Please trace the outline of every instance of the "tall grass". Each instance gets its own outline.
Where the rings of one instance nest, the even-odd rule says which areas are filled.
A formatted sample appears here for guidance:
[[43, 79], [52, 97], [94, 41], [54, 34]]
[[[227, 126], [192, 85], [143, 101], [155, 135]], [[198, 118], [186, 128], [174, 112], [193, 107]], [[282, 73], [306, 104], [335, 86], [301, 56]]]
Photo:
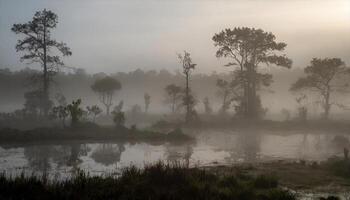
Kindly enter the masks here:
[[153, 199], [158, 200], [189, 199], [209, 199], [213, 200], [220, 199], [227, 200], [225, 199], [250, 200], [257, 199], [278, 200], [287, 199], [294, 200], [295, 196], [289, 192], [278, 188], [277, 182], [266, 176], [253, 177], [249, 176], [240, 176], [239, 174], [225, 175], [219, 175], [203, 169], [195, 168], [187, 168], [179, 164], [166, 164], [159, 162], [159, 163], [140, 169], [132, 166], [123, 170], [120, 176], [116, 177], [110, 176], [92, 176], [81, 171], [71, 178], [67, 180], [58, 182], [48, 180], [44, 177], [31, 176], [31, 177], [20, 176], [12, 178], [6, 177], [6, 173], [0, 176], [0, 199], [93, 199]]

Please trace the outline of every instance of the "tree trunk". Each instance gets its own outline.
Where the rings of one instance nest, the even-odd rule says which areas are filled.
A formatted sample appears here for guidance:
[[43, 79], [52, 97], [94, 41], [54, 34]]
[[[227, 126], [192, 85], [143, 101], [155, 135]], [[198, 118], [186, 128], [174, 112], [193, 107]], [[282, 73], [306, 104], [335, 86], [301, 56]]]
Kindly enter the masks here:
[[325, 101], [324, 110], [325, 108], [324, 113], [324, 119], [328, 120], [329, 116], [329, 114], [331, 106], [329, 101], [330, 97], [329, 89], [328, 89], [325, 96]]
[[190, 120], [190, 104], [189, 99], [190, 101], [189, 96], [189, 75], [187, 72], [186, 77], [186, 122], [187, 124]]
[[46, 27], [44, 24], [43, 46], [43, 52], [44, 56], [43, 61], [43, 86], [42, 103], [44, 116], [47, 117], [49, 112], [49, 77], [47, 65], [47, 50], [46, 31]]
[[246, 95], [246, 117], [249, 119], [253, 119], [257, 118], [257, 114], [256, 95], [256, 81], [255, 72], [253, 66], [254, 68], [254, 66], [250, 64], [248, 65], [247, 66], [247, 84], [245, 93]]
[[110, 105], [105, 105], [106, 107], [106, 113], [109, 117], [110, 111]]

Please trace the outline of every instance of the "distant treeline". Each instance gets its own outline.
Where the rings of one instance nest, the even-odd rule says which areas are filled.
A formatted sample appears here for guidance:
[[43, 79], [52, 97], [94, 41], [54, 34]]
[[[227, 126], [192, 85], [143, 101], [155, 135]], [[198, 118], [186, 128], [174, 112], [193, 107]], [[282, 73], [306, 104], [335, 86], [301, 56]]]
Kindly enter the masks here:
[[[167, 112], [170, 110], [169, 106], [164, 104], [165, 94], [164, 88], [170, 84], [175, 84], [181, 86], [184, 84], [184, 77], [180, 71], [174, 72], [170, 72], [166, 69], [156, 70], [144, 70], [139, 69], [129, 72], [119, 72], [108, 74], [110, 76], [120, 81], [122, 85], [122, 89], [115, 95], [114, 102], [115, 106], [120, 100], [124, 100], [126, 108], [133, 106], [135, 104], [143, 105], [145, 91], [152, 97], [152, 102], [150, 106], [150, 112]], [[59, 72], [54, 78], [53, 89], [51, 93], [53, 96], [57, 93], [61, 93], [70, 101], [81, 97], [85, 105], [99, 104], [98, 96], [90, 89], [94, 81], [108, 75], [102, 72], [93, 74], [86, 73], [84, 69], [77, 69], [70, 72]], [[23, 107], [24, 99], [24, 93], [33, 89], [31, 84], [31, 77], [34, 77], [40, 72], [35, 70], [27, 68], [17, 71], [13, 71], [8, 68], [2, 68], [0, 71], [0, 93], [2, 97], [0, 99], [0, 111], [5, 112], [9, 112]], [[282, 69], [274, 69], [270, 71], [274, 76], [274, 81], [268, 92], [263, 90], [262, 98], [264, 105], [273, 111], [279, 112], [282, 107], [289, 107], [294, 104], [294, 99], [288, 90], [291, 83], [295, 81], [302, 73], [303, 69], [295, 68], [290, 70]], [[198, 110], [204, 110], [203, 101], [205, 97], [208, 97], [214, 108], [219, 109], [221, 102], [221, 97], [217, 95], [218, 88], [216, 84], [218, 79], [231, 80], [231, 75], [228, 73], [217, 73], [215, 71], [209, 74], [198, 73], [193, 75], [191, 78], [192, 89], [196, 98], [200, 101], [196, 106]], [[277, 98], [284, 101], [279, 101], [277, 106], [273, 102]]]

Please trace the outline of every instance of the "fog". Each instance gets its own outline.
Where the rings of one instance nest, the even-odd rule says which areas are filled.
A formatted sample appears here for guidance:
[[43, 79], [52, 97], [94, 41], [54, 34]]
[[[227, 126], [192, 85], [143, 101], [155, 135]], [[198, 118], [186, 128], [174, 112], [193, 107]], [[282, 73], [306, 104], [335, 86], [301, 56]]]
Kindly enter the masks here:
[[350, 161], [350, 1], [346, 0], [117, 0], [26, 0], [0, 0], [0, 172], [0, 199], [125, 199], [237, 199], [244, 200], [267, 199], [324, 199], [328, 200], [349, 199]]

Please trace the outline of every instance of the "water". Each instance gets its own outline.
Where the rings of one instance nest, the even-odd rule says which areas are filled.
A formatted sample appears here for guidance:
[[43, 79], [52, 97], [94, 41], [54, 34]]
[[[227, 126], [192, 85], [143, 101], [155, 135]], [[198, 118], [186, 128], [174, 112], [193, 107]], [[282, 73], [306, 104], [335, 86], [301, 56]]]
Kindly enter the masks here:
[[9, 174], [16, 174], [24, 172], [29, 173], [47, 173], [58, 178], [67, 176], [77, 169], [82, 169], [92, 174], [108, 174], [113, 172], [117, 172], [122, 168], [131, 165], [135, 165], [139, 167], [156, 162], [160, 160], [167, 161], [180, 161], [191, 166], [196, 165], [202, 166], [207, 165], [227, 164], [249, 162], [261, 162], [277, 160], [301, 160], [320, 161], [336, 155], [341, 156], [343, 152], [343, 147], [349, 147], [349, 135], [341, 135], [321, 133], [312, 133], [290, 132], [282, 134], [275, 132], [254, 133], [250, 132], [218, 131], [199, 131], [191, 134], [195, 136], [197, 142], [191, 143], [142, 143], [116, 142], [80, 143], [76, 142], [56, 144], [14, 145], [0, 145], [0, 171], [5, 171]]

